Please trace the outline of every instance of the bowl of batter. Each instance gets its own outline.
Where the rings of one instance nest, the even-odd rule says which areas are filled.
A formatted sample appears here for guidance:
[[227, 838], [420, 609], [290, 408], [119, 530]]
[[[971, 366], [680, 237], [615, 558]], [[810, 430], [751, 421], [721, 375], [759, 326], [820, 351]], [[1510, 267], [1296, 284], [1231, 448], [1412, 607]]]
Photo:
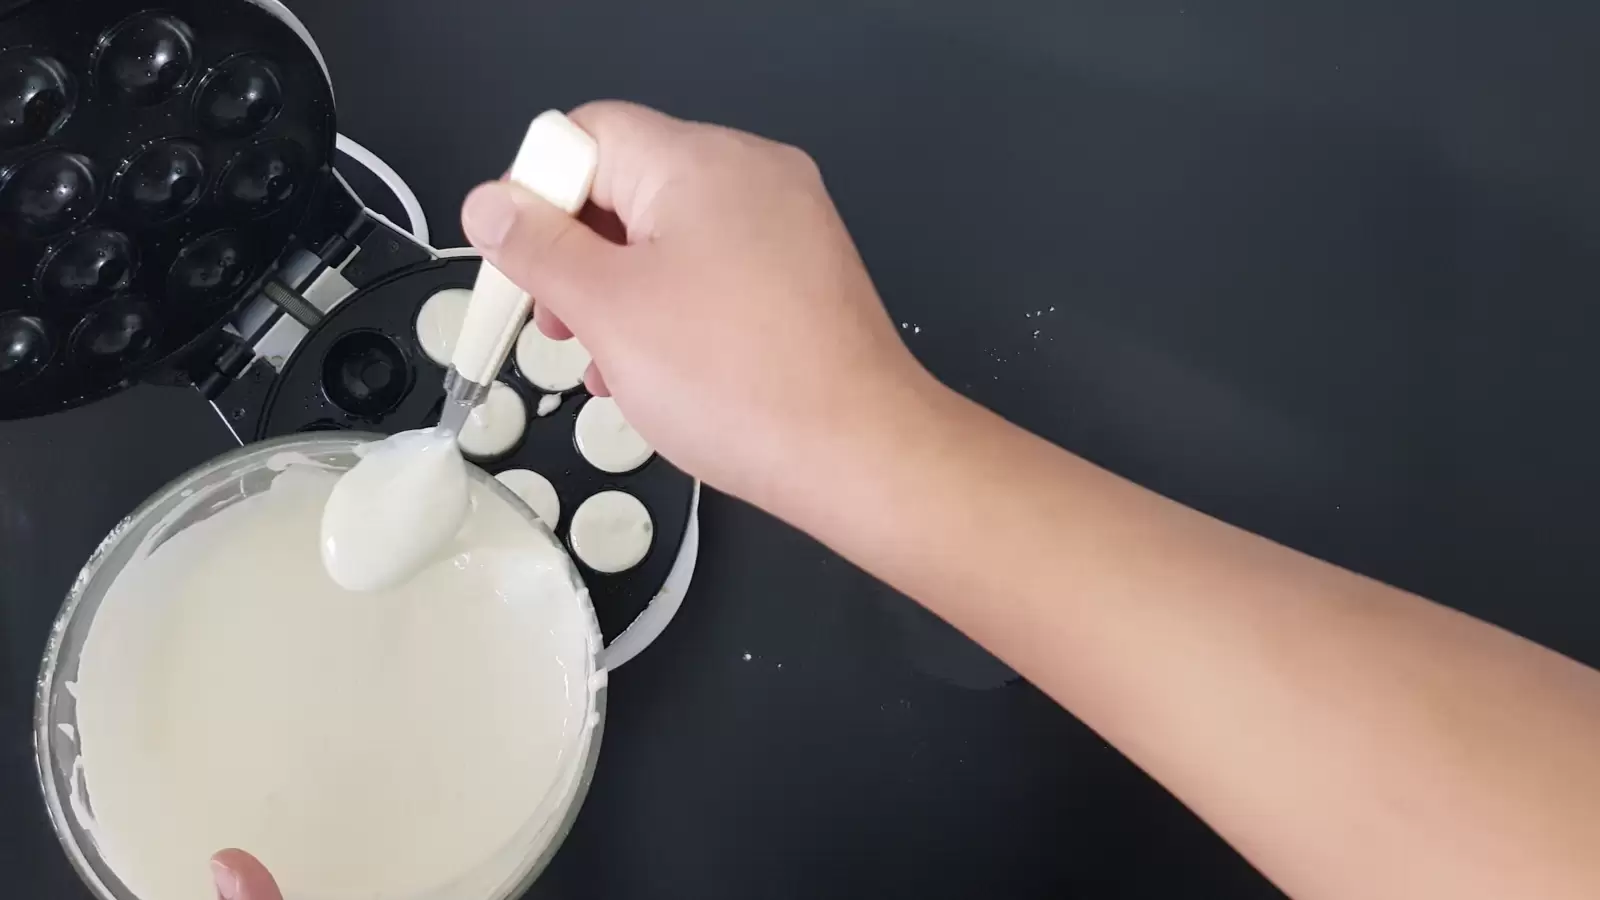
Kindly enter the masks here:
[[568, 555], [530, 508], [499, 482], [471, 468], [471, 514], [439, 559], [396, 588], [350, 592], [332, 582], [321, 562], [318, 525], [334, 483], [378, 436], [317, 433], [251, 445], [207, 463], [163, 489], [109, 535], [80, 574], [53, 628], [37, 686], [35, 760], [54, 828], [80, 876], [101, 900], [212, 900], [208, 856], [231, 846], [252, 852], [272, 870], [286, 896], [318, 900], [500, 900], [520, 894], [544, 868], [569, 830], [589, 784], [601, 740], [606, 673], [597, 661], [602, 639], [587, 592]]

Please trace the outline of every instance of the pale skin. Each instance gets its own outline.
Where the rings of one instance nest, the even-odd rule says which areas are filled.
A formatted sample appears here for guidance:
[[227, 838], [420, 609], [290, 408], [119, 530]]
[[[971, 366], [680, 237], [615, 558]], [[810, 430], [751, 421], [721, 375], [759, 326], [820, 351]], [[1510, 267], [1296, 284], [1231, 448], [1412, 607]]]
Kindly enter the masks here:
[[[484, 184], [467, 199], [462, 222], [474, 246], [539, 300], [538, 323], [553, 337], [576, 333], [595, 356], [590, 388], [614, 395], [632, 423], [678, 467], [797, 526], [942, 617], [1009, 663], [1166, 786], [1284, 891], [1298, 900], [1500, 900], [1511, 897], [1575, 900], [1600, 896], [1600, 673], [1493, 626], [1295, 552], [1164, 499], [1021, 430], [942, 386], [911, 357], [889, 319], [815, 166], [801, 151], [727, 129], [679, 121], [637, 106], [607, 102], [580, 107], [571, 116], [599, 140], [602, 160], [591, 209], [576, 223], [513, 184]], [[225, 850], [213, 862], [225, 900], [282, 900], [266, 871], [247, 854]]]

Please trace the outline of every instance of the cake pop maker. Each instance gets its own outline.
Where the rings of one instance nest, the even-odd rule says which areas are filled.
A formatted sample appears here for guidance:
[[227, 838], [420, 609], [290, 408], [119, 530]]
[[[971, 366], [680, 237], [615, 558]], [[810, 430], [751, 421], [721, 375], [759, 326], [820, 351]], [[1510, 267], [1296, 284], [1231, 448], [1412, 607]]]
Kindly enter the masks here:
[[[441, 251], [366, 206], [340, 171], [387, 168], [365, 151], [340, 155], [333, 91], [320, 51], [302, 24], [276, 0], [171, 0], [154, 9], [139, 0], [31, 0], [0, 14], [0, 364], [0, 419], [32, 417], [88, 404], [140, 381], [190, 385], [208, 398], [241, 444], [302, 432], [330, 430], [386, 434], [436, 424], [443, 395], [443, 370], [420, 349], [414, 324], [422, 304], [441, 289], [471, 287], [481, 261], [469, 251]], [[536, 416], [541, 397], [509, 361], [499, 379], [522, 397], [529, 417], [521, 438], [505, 453], [477, 463], [491, 473], [527, 468], [551, 481], [563, 510], [550, 529], [569, 542], [572, 515], [587, 498], [607, 490], [621, 490], [643, 501], [655, 528], [649, 551], [639, 565], [612, 575], [579, 564], [607, 641], [604, 666], [620, 667], [661, 634], [680, 605], [698, 553], [698, 484], [658, 456], [628, 474], [607, 474], [588, 464], [574, 445], [575, 416], [589, 399], [580, 388], [561, 395], [553, 415]]]

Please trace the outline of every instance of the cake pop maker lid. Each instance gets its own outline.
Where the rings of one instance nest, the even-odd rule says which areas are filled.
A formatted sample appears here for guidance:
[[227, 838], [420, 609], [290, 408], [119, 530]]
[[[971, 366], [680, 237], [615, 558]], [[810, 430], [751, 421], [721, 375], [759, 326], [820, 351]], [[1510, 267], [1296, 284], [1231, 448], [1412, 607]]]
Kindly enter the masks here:
[[33, 0], [0, 14], [0, 420], [64, 410], [107, 395], [180, 360], [205, 342], [294, 244], [309, 240], [304, 227], [329, 182], [336, 132], [332, 87], [314, 47], [281, 5], [250, 0], [170, 0], [155, 8], [145, 0]]

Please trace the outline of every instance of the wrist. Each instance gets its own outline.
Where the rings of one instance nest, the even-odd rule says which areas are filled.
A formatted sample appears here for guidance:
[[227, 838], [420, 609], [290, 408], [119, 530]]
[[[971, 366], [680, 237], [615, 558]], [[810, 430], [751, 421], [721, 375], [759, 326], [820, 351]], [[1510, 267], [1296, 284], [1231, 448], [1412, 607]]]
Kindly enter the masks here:
[[857, 384], [849, 400], [838, 403], [823, 425], [786, 442], [780, 454], [782, 462], [765, 482], [761, 496], [743, 498], [827, 542], [838, 519], [858, 515], [865, 498], [881, 495], [892, 483], [926, 469], [927, 454], [948, 446], [951, 423], [962, 399], [913, 361], [903, 370]]

